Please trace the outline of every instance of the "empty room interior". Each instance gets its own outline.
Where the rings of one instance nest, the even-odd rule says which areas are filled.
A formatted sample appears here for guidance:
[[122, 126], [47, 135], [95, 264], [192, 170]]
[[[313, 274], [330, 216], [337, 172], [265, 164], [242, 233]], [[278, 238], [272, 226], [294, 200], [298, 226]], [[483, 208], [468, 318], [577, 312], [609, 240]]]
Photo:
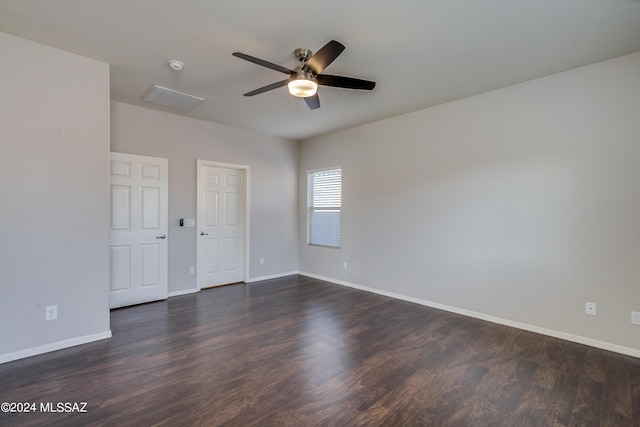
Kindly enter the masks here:
[[433, 0], [325, 2], [165, 0], [0, 0], [0, 403], [0, 425], [457, 426], [640, 426], [640, 2], [636, 0]]

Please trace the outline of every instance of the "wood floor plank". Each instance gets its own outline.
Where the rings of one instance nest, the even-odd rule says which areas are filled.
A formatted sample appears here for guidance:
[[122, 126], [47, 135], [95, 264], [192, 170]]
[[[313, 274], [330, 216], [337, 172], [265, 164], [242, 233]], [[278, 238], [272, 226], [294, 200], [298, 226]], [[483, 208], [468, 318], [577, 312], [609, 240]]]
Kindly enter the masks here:
[[634, 369], [634, 367], [629, 367], [627, 363], [625, 364], [630, 370], [631, 400], [632, 404], [631, 410], [632, 414], [632, 426], [640, 426], [640, 369]]
[[631, 379], [630, 373], [624, 364], [608, 363], [608, 355], [603, 354], [601, 360], [602, 365], [606, 370], [606, 375], [603, 382], [604, 386], [603, 394], [603, 411], [602, 424], [608, 426], [629, 427], [633, 426]]
[[115, 310], [110, 314], [113, 338], [0, 365], [0, 402], [87, 402], [87, 413], [0, 413], [1, 426], [91, 425], [226, 426], [547, 426], [640, 426], [640, 360], [353, 289], [297, 275], [257, 283], [226, 286], [143, 305]]

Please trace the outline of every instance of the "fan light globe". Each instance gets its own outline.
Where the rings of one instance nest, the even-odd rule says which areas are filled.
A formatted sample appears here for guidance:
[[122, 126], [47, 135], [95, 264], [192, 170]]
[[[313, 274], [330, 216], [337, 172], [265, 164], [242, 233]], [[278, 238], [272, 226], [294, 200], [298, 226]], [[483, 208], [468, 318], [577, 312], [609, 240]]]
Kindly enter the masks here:
[[317, 83], [311, 80], [309, 80], [302, 78], [304, 79], [297, 79], [291, 80], [288, 84], [288, 88], [291, 95], [298, 97], [309, 97], [315, 95], [317, 91]]

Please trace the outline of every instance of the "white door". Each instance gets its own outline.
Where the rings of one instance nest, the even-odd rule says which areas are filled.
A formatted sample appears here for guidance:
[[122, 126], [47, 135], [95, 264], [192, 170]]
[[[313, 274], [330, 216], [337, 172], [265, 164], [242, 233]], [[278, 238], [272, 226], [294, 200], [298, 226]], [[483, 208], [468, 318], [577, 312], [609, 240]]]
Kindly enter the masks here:
[[168, 160], [164, 159], [111, 152], [110, 168], [110, 307], [114, 308], [167, 298], [168, 246]]
[[244, 169], [223, 168], [214, 163], [198, 161], [197, 233], [198, 243], [197, 247], [198, 257], [197, 269], [198, 288], [203, 288], [244, 281], [244, 238], [245, 206], [244, 199], [245, 173]]

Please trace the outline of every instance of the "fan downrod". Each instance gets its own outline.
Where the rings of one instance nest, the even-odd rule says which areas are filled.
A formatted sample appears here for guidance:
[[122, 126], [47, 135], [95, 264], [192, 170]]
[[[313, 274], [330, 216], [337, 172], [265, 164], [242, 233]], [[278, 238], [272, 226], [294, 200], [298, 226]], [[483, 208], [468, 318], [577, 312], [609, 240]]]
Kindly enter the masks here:
[[309, 49], [305, 48], [298, 48], [294, 50], [294, 54], [295, 56], [300, 62], [305, 63], [313, 56], [313, 52]]

